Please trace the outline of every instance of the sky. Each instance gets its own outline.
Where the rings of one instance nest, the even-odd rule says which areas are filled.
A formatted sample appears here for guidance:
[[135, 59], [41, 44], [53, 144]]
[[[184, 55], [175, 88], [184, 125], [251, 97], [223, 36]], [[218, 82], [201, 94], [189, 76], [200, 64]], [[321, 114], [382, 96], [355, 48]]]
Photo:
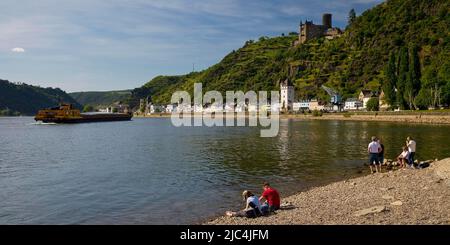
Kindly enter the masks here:
[[358, 15], [367, 9], [379, 4], [382, 0], [336, 0], [332, 1], [320, 0], [63, 0], [0, 0], [0, 78], [14, 82], [23, 82], [44, 87], [58, 87], [68, 92], [83, 91], [102, 91], [130, 89], [140, 86], [159, 75], [173, 75], [190, 73], [193, 69], [200, 71], [218, 62], [231, 51], [239, 48], [248, 40], [266, 36], [272, 37], [298, 30], [299, 21], [308, 19], [320, 24], [322, 13], [328, 12], [333, 14], [333, 25], [344, 28], [346, 24], [349, 10], [354, 7]]

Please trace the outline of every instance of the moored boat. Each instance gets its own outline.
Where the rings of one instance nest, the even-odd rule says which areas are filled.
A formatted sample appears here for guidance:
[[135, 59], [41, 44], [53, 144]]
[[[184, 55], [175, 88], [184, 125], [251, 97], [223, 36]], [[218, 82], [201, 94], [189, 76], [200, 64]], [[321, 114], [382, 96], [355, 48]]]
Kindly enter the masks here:
[[94, 122], [117, 121], [126, 121], [131, 120], [133, 114], [129, 113], [99, 113], [95, 112], [91, 113], [81, 113], [79, 109], [75, 108], [70, 104], [62, 104], [58, 107], [56, 107], [45, 109], [39, 110], [35, 117], [35, 121], [41, 121], [45, 123], [73, 123]]

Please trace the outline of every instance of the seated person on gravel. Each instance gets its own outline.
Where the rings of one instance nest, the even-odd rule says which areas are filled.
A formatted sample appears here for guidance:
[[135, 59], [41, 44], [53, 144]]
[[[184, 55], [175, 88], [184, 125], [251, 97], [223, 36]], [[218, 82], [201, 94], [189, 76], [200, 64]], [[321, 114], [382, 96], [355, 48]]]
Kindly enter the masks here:
[[408, 165], [409, 163], [409, 154], [410, 154], [408, 149], [409, 148], [405, 146], [404, 148], [403, 146], [403, 150], [402, 152], [397, 158], [397, 162], [400, 164], [400, 168], [405, 168], [407, 163]]
[[245, 190], [242, 194], [244, 201], [246, 201], [246, 205], [245, 209], [242, 210], [237, 212], [229, 211], [226, 212], [226, 216], [235, 217], [240, 217], [255, 218], [262, 215], [261, 210], [261, 206], [258, 197], [256, 196], [251, 192], [247, 190]]
[[261, 206], [261, 210], [264, 215], [275, 211], [279, 209], [280, 209], [280, 196], [277, 190], [271, 187], [269, 183], [265, 182], [263, 185], [263, 189], [264, 191], [261, 196], [259, 200], [261, 203], [265, 198], [266, 202]]

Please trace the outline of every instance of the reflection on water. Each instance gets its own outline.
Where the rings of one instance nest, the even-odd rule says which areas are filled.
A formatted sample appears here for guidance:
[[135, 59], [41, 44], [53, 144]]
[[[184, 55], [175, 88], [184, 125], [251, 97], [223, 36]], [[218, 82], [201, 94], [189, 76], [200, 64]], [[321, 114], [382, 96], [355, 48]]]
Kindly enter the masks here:
[[260, 184], [265, 180], [272, 182], [285, 195], [305, 187], [357, 175], [366, 159], [366, 148], [371, 135], [377, 135], [384, 140], [387, 158], [395, 158], [408, 135], [414, 137], [418, 143], [417, 158], [422, 159], [447, 157], [450, 126], [408, 125], [389, 123], [338, 121], [309, 121], [281, 120], [278, 138], [261, 138], [259, 129], [246, 127], [172, 127], [169, 119], [135, 119], [130, 122], [120, 122], [67, 125], [32, 125], [32, 118], [0, 118], [0, 220], [1, 224], [90, 224], [99, 223], [168, 224], [191, 223], [241, 205], [240, 191], [250, 189], [260, 193]]

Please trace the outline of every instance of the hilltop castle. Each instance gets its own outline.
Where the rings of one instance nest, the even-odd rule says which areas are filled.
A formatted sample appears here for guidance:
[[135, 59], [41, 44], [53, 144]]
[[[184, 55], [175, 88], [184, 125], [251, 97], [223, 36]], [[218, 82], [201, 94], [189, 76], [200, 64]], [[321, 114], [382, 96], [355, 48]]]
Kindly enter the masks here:
[[336, 27], [332, 27], [332, 14], [324, 13], [322, 19], [322, 25], [316, 25], [311, 21], [307, 21], [304, 23], [300, 22], [299, 31], [299, 39], [293, 44], [296, 45], [302, 44], [309, 40], [314, 38], [325, 37], [328, 39], [332, 39], [339, 36], [343, 33], [340, 29]]

